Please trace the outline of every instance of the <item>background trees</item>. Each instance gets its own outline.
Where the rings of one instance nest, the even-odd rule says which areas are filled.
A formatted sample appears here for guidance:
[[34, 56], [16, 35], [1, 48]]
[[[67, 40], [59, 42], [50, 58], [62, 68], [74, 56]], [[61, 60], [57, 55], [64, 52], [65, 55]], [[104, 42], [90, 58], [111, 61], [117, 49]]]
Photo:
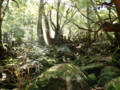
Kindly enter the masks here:
[[[44, 44], [44, 40], [48, 40], [47, 39], [51, 40], [52, 44], [62, 42], [62, 40], [65, 41], [65, 39], [72, 40], [70, 41], [75, 41], [75, 39], [79, 42], [78, 38], [83, 38], [82, 34], [84, 34], [86, 39], [87, 40], [83, 42], [85, 42], [89, 43], [89, 45], [93, 42], [99, 40], [104, 41], [100, 38], [104, 38], [106, 37], [104, 32], [105, 31], [107, 36], [110, 41], [111, 45], [112, 44], [116, 41], [117, 42], [119, 43], [119, 34], [118, 36], [119, 30], [119, 26], [118, 26], [116, 31], [115, 27], [117, 26], [113, 25], [114, 30], [110, 31], [110, 25], [116, 23], [119, 19], [119, 6], [117, 1], [113, 0], [112, 3], [108, 0], [101, 1], [99, 0], [92, 0], [90, 1], [86, 0], [82, 1], [78, 0], [68, 0], [64, 1], [60, 0], [56, 1], [44, 1], [40, 0], [40, 2], [36, 1], [30, 1], [32, 0], [28, 1], [17, 1], [17, 3], [13, 2], [9, 2], [9, 9], [5, 9], [7, 10], [7, 12], [3, 26], [3, 35], [5, 32], [9, 40], [5, 40], [5, 41], [1, 39], [1, 43], [2, 41], [4, 42], [8, 41], [10, 42], [6, 42], [10, 44], [11, 41], [16, 39], [18, 45], [23, 44], [28, 38], [29, 43], [30, 43], [38, 41], [38, 43], [42, 45]], [[108, 31], [113, 32], [115, 31], [115, 37], [112, 36], [113, 33], [107, 33]], [[104, 27], [106, 23], [107, 22], [108, 22], [107, 27]], [[109, 30], [105, 29], [109, 26]], [[28, 36], [29, 34], [30, 38], [26, 37], [26, 35]], [[47, 29], [50, 29], [46, 32], [46, 31]], [[3, 37], [4, 40], [6, 38], [4, 37]], [[46, 25], [47, 23], [48, 21], [48, 25]], [[36, 23], [38, 23], [37, 27]], [[77, 34], [77, 38], [75, 37]], [[32, 29], [32, 30], [29, 29], [33, 28]], [[37, 30], [34, 29], [38, 28], [37, 29]], [[102, 31], [103, 28], [104, 31]], [[114, 6], [115, 3], [115, 8]], [[1, 37], [2, 38], [2, 34]]]

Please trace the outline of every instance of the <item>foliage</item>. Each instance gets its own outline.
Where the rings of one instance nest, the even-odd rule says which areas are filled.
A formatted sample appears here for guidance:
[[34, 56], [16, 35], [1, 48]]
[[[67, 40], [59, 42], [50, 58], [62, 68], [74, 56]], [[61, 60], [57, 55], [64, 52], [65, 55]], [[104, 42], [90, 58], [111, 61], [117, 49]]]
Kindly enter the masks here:
[[39, 90], [38, 86], [34, 84], [30, 83], [32, 84], [26, 85], [28, 86], [24, 89], [27, 90]]
[[120, 51], [120, 48], [118, 47], [114, 52], [112, 56], [112, 61], [116, 66], [120, 66], [120, 53], [119, 55]]
[[104, 85], [108, 82], [114, 78], [118, 77], [120, 74], [120, 73], [119, 69], [114, 67], [108, 66], [106, 66], [106, 67], [102, 69], [100, 73], [98, 85], [101, 85], [99, 86]]
[[[17, 45], [20, 45], [24, 43], [25, 42], [26, 42], [25, 45], [28, 43], [30, 43], [29, 46], [33, 41], [30, 40], [34, 39], [35, 41], [35, 31], [34, 31], [36, 28], [35, 24], [38, 23], [34, 20], [37, 19], [37, 14], [36, 9], [37, 7], [32, 8], [32, 5], [30, 5], [24, 4], [27, 2], [23, 2], [23, 0], [22, 1], [21, 3], [21, 1], [17, 3], [20, 3], [20, 7], [18, 8], [15, 3], [10, 3], [10, 6], [8, 12], [7, 11], [6, 16], [2, 26], [3, 28], [4, 33], [7, 33], [7, 37], [4, 37], [6, 39], [7, 38], [8, 40], [8, 41], [7, 43], [5, 39], [4, 41], [4, 43], [10, 44], [8, 43], [11, 43], [14, 39], [17, 43]], [[15, 17], [17, 18], [14, 18]], [[25, 37], [26, 36], [28, 37]]]
[[90, 86], [92, 86], [96, 84], [97, 82], [97, 78], [95, 74], [91, 74], [89, 75], [88, 76], [88, 82]]
[[120, 81], [120, 77], [113, 79], [105, 85], [105, 90], [119, 90], [120, 88], [120, 84], [119, 86]]

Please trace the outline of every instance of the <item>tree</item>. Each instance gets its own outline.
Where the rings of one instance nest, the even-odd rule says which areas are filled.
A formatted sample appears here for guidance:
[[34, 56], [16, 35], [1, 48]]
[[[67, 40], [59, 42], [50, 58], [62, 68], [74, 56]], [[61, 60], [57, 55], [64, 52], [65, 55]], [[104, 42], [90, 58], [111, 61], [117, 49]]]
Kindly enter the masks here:
[[3, 42], [2, 35], [2, 26], [4, 15], [5, 17], [6, 10], [8, 7], [9, 0], [7, 0], [7, 4], [5, 6], [3, 5], [4, 1], [5, 0], [0, 0], [0, 59], [2, 59], [4, 54], [5, 48], [4, 50], [3, 45], [2, 40]]
[[[119, 23], [114, 23], [116, 24], [112, 23], [116, 20], [113, 20], [112, 22], [111, 17], [111, 13], [108, 15], [110, 16], [109, 19], [110, 22], [105, 22], [107, 21], [102, 22], [104, 21], [101, 22], [103, 30], [106, 32], [107, 36], [108, 36], [109, 36], [109, 40], [111, 38], [110, 35], [108, 35], [108, 32], [114, 32], [115, 40], [114, 45], [116, 46], [120, 45], [120, 1], [118, 0], [111, 0], [111, 2], [110, 3], [106, 2], [99, 4], [103, 6], [104, 5], [108, 6], [106, 7], [110, 7], [115, 8], [113, 7], [112, 6], [114, 2], [114, 4], [116, 9], [115, 10], [117, 14], [117, 21], [118, 19]], [[91, 1], [92, 1], [93, 0], [91, 0]], [[110, 11], [111, 11], [111, 10], [110, 9]]]
[[59, 37], [60, 33], [60, 8], [61, 0], [59, 0], [57, 1], [56, 14], [56, 22], [53, 22], [52, 18], [51, 14], [52, 16], [52, 9], [49, 14], [51, 27], [54, 31], [55, 33], [54, 39], [51, 39], [50, 34], [50, 27], [48, 18], [44, 12], [45, 21], [46, 31], [45, 30], [46, 34], [46, 39], [49, 45], [54, 44], [58, 42], [59, 39], [60, 41]]
[[43, 33], [42, 22], [42, 18], [44, 10], [44, 0], [40, 0], [39, 12], [38, 21], [37, 30], [38, 44], [43, 45], [44, 45], [44, 38]]
[[0, 3], [0, 48], [2, 45], [2, 23], [3, 19], [2, 14], [3, 14], [2, 10], [3, 8], [3, 4], [4, 0], [1, 0]]
[[[55, 3], [54, 3], [56, 7], [55, 7], [51, 5], [50, 9], [51, 8], [50, 10], [46, 10], [46, 12], [44, 12], [44, 16], [45, 28], [47, 30], [44, 31], [46, 36], [44, 37], [46, 37], [46, 41], [48, 44], [49, 45], [57, 44], [60, 43], [61, 39], [62, 40], [61, 36], [62, 38], [61, 32], [62, 28], [63, 28], [65, 23], [61, 23], [62, 19], [61, 21], [61, 15], [59, 14], [63, 13], [61, 11], [61, 4], [62, 4], [61, 0], [59, 0]], [[54, 38], [51, 38], [50, 36], [50, 32], [51, 28], [54, 32], [55, 33]], [[54, 12], [55, 14], [55, 15], [53, 18], [52, 16]]]
[[[87, 24], [88, 34], [87, 33], [88, 39], [88, 43], [90, 47], [91, 44], [91, 31], [90, 33], [91, 27], [91, 22], [88, 18], [87, 20]], [[91, 14], [90, 15], [91, 11], [91, 5], [89, 0], [87, 3], [87, 11], [86, 9], [87, 13], [87, 17], [90, 18]]]
[[[58, 37], [60, 29], [59, 18], [60, 18], [59, 14], [60, 12], [59, 11], [61, 0], [58, 0], [57, 4], [57, 8], [56, 13], [57, 11], [56, 18], [56, 26], [55, 23], [54, 24], [51, 18], [49, 23], [48, 17], [45, 12], [44, 7], [44, 0], [40, 0], [39, 15], [37, 29], [38, 40], [39, 44], [43, 45], [44, 43], [44, 37], [46, 37], [45, 42], [47, 42], [48, 45], [52, 45], [51, 44], [55, 42], [53, 41], [57, 40], [57, 39], [59, 36]], [[54, 37], [55, 40], [52, 39], [51, 40], [50, 33], [50, 25], [49, 24], [51, 23], [53, 27], [52, 29], [55, 31], [55, 39]], [[42, 16], [44, 16], [45, 28], [43, 31], [42, 24]], [[43, 36], [43, 32], [44, 30], [45, 34]], [[50, 13], [50, 19], [51, 17], [51, 11]]]
[[118, 18], [120, 22], [120, 0], [112, 0], [115, 5], [117, 14], [118, 14]]
[[[118, 16], [119, 24], [120, 24], [120, 0], [112, 0], [115, 5], [116, 8], [116, 11]], [[115, 32], [116, 42], [118, 45], [120, 45], [120, 32]], [[120, 28], [119, 28], [119, 31], [120, 31]], [[119, 26], [120, 27], [120, 26]]]
[[50, 27], [48, 18], [46, 14], [45, 13], [44, 11], [44, 17], [45, 27], [45, 31], [44, 29], [45, 35], [44, 33], [45, 36], [43, 37], [47, 38], [45, 40], [46, 44], [50, 46], [51, 45], [53, 44], [53, 39], [51, 39], [50, 34]]

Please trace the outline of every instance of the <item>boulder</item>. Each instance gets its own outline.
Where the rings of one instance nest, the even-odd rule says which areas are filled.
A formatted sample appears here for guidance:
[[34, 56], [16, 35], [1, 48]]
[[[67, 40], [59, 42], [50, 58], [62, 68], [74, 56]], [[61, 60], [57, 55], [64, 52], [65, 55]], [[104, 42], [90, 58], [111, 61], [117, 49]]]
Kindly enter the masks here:
[[115, 67], [109, 66], [107, 66], [103, 68], [100, 73], [98, 84], [99, 86], [103, 86], [107, 83], [114, 78], [118, 77], [120, 74], [120, 69], [119, 69]]
[[90, 63], [92, 64], [87, 64], [89, 65], [81, 67], [82, 69], [82, 70], [86, 71], [90, 71], [100, 69], [103, 67], [104, 67], [105, 64], [103, 63]]
[[87, 82], [87, 79], [83, 72], [76, 66], [72, 64], [60, 64], [56, 65], [52, 67], [37, 77], [36, 81], [35, 82], [36, 86], [38, 86], [39, 90], [90, 90], [89, 86]]
[[105, 90], [120, 90], [120, 77], [113, 79], [105, 85]]
[[102, 63], [98, 62], [99, 63], [92, 63], [85, 66], [82, 66], [81, 68], [82, 70], [87, 72], [88, 74], [92, 74], [93, 73], [97, 76], [98, 76], [101, 70], [105, 65], [106, 64]]

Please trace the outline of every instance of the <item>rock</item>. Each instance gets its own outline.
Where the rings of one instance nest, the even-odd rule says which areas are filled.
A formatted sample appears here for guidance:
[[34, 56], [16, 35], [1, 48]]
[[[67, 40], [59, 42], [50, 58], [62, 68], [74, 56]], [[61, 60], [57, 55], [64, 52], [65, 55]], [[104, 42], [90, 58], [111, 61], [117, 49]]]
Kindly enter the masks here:
[[96, 63], [92, 63], [85, 66], [82, 66], [81, 68], [82, 70], [88, 72], [86, 73], [91, 74], [94, 73], [97, 77], [99, 74], [99, 73], [101, 70], [105, 65], [104, 63], [98, 63], [100, 62]]
[[89, 85], [88, 85], [86, 76], [84, 74], [78, 67], [71, 64], [59, 64], [57, 65], [52, 67], [37, 77], [36, 81], [35, 82], [36, 84], [39, 88], [39, 90], [90, 90]]
[[113, 79], [105, 85], [105, 90], [120, 90], [120, 77]]
[[34, 84], [30, 83], [29, 86], [28, 84], [25, 90], [39, 90], [38, 86]]
[[107, 66], [101, 70], [98, 83], [99, 86], [103, 86], [108, 82], [114, 78], [118, 77], [120, 74], [120, 70], [117, 68], [111, 66]]
[[93, 63], [86, 66], [84, 66], [83, 65], [82, 70], [89, 71], [90, 70], [102, 68], [105, 64], [103, 63]]

